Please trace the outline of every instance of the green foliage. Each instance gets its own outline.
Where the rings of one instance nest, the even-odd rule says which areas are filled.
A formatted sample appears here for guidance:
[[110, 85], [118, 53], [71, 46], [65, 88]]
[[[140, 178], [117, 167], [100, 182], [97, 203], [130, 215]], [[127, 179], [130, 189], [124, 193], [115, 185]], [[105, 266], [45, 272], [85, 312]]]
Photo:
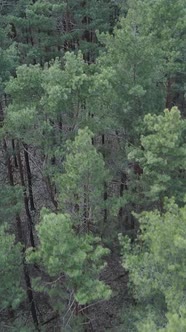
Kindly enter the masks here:
[[159, 332], [175, 332], [177, 331], [184, 332], [186, 328], [186, 315], [185, 308], [181, 309], [183, 310], [180, 310], [179, 314], [167, 314], [167, 316], [168, 322], [166, 327], [162, 329], [159, 330]]
[[20, 212], [22, 205], [21, 200], [22, 190], [21, 192], [20, 188], [12, 187], [5, 185], [0, 188], [0, 223], [4, 223], [6, 220], [6, 222], [11, 221], [16, 214]]
[[72, 289], [76, 300], [81, 304], [89, 303], [97, 299], [108, 298], [110, 294], [109, 288], [103, 282], [98, 280], [98, 277], [100, 272], [104, 266], [103, 261], [103, 256], [108, 254], [108, 250], [103, 248], [99, 243], [100, 239], [87, 234], [86, 235], [82, 234], [77, 235], [73, 228], [73, 224], [69, 215], [67, 214], [61, 214], [47, 213], [42, 216], [41, 222], [37, 227], [40, 244], [36, 251], [28, 251], [28, 259], [32, 261], [37, 261], [41, 263], [50, 276], [56, 277], [59, 282], [55, 281], [54, 286], [57, 292], [60, 292], [60, 279], [64, 273], [67, 279], [66, 287]]
[[[22, 140], [28, 143], [35, 141], [40, 142], [42, 133], [42, 128], [38, 128], [38, 124], [41, 117], [41, 111], [38, 107], [40, 99], [42, 95], [43, 90], [41, 85], [42, 79], [42, 71], [39, 65], [34, 66], [32, 65], [28, 66], [25, 65], [17, 67], [16, 73], [16, 77], [11, 77], [7, 85], [5, 90], [7, 94], [11, 95], [12, 101], [6, 110], [6, 116], [4, 121], [4, 125], [3, 129], [5, 133], [8, 133], [11, 138]], [[34, 134], [33, 137], [29, 134], [32, 132]]]
[[67, 1], [47, 0], [38, 0], [34, 1], [28, 0], [18, 0], [7, 6], [6, 10], [2, 10], [2, 17], [3, 25], [7, 31], [7, 37], [14, 40], [19, 51], [20, 59], [20, 63], [33, 64], [39, 63], [43, 65], [46, 62], [59, 56], [63, 56], [66, 51], [76, 51], [81, 49], [88, 61], [93, 61], [97, 55], [100, 46], [97, 42], [95, 31], [97, 28], [101, 31], [108, 31], [114, 23], [109, 20], [114, 14], [115, 7], [111, 1], [100, 0], [99, 2], [92, 0], [83, 2], [72, 0]]
[[[77, 224], [81, 225], [83, 228], [89, 227], [90, 223], [100, 222], [101, 220], [102, 211], [104, 207], [103, 195], [104, 191], [104, 181], [108, 180], [108, 173], [105, 168], [104, 160], [101, 154], [97, 152], [96, 148], [92, 144], [91, 138], [94, 137], [92, 133], [87, 127], [78, 131], [78, 134], [73, 142], [69, 141], [68, 143], [67, 150], [66, 159], [64, 163], [64, 173], [56, 179], [59, 187], [61, 206], [63, 211], [71, 211], [72, 221]], [[102, 227], [100, 223], [98, 227]]]
[[[135, 244], [131, 245], [129, 240], [121, 240], [123, 247], [123, 264], [126, 269], [129, 270], [130, 280], [134, 288], [134, 294], [139, 304], [144, 310], [143, 321], [143, 326], [140, 322], [137, 326], [139, 331], [146, 331], [154, 326], [152, 330], [156, 331], [155, 327], [160, 328], [164, 326], [166, 318], [168, 321], [165, 331], [171, 331], [177, 320], [181, 328], [185, 323], [185, 281], [185, 265], [186, 267], [185, 256], [186, 244], [184, 236], [186, 229], [186, 206], [180, 208], [174, 202], [174, 200], [167, 200], [165, 204], [165, 213], [161, 214], [157, 210], [150, 212], [145, 212], [139, 215], [140, 227], [140, 233]], [[151, 320], [149, 315], [151, 311]], [[164, 322], [162, 319], [164, 314]]]
[[174, 196], [177, 202], [182, 202], [185, 194], [186, 176], [185, 172], [186, 166], [186, 146], [185, 141], [186, 123], [185, 119], [182, 119], [180, 113], [175, 106], [171, 111], [165, 110], [163, 114], [158, 116], [149, 114], [144, 118], [144, 134], [141, 138], [141, 145], [142, 149], [132, 149], [128, 156], [129, 160], [134, 160], [138, 161], [143, 170], [143, 174], [137, 181], [140, 187], [138, 195], [143, 195], [151, 201], [161, 200], [165, 196], [169, 197]]
[[63, 62], [57, 59], [49, 65], [51, 66], [46, 66], [43, 73], [43, 80], [42, 85], [44, 89], [44, 93], [41, 100], [41, 104], [44, 106], [45, 110], [52, 120], [55, 121], [61, 117], [61, 121], [63, 122], [63, 126], [66, 130], [71, 128], [73, 129], [75, 125], [77, 125], [83, 121], [85, 121], [86, 115], [85, 107], [84, 106], [85, 100], [88, 96], [88, 88], [90, 81], [87, 74], [88, 66], [84, 62], [82, 53], [80, 52], [76, 55], [73, 53], [67, 52], [63, 58]]
[[[1, 322], [0, 328], [2, 328], [2, 331], [7, 331], [5, 330], [10, 329], [11, 332], [34, 332], [35, 330], [35, 329], [30, 321], [26, 322], [26, 317], [18, 317], [12, 322], [8, 322], [8, 324], [5, 322]], [[40, 330], [43, 332], [43, 329]]]
[[3, 225], [4, 226], [0, 226], [0, 264], [1, 268], [0, 275], [0, 308], [5, 309], [9, 307], [16, 308], [24, 298], [25, 294], [23, 289], [21, 285], [22, 263], [22, 259], [21, 248], [20, 244], [15, 244], [15, 237], [7, 232], [7, 226]]
[[146, 34], [145, 27], [148, 18], [143, 15], [143, 4], [141, 1], [135, 2], [135, 6], [131, 2], [126, 17], [122, 17], [119, 23], [114, 30], [114, 35], [105, 34], [99, 37], [101, 42], [105, 44], [106, 52], [101, 55], [98, 60], [98, 72], [95, 76], [95, 86], [93, 92], [97, 97], [97, 103], [95, 107], [96, 116], [102, 119], [103, 125], [111, 127], [121, 131], [121, 133], [125, 132], [125, 138], [134, 141], [135, 135], [139, 133], [141, 121], [144, 115], [150, 112], [159, 112], [164, 106], [165, 89], [164, 84], [165, 80], [164, 75], [164, 61], [162, 57], [161, 49], [157, 45], [155, 40], [151, 33]]
[[[140, 223], [140, 230], [136, 241], [122, 240], [124, 251], [124, 267], [129, 270], [130, 280], [137, 305], [126, 308], [122, 330], [145, 332], [153, 331], [168, 332], [186, 331], [185, 292], [185, 235], [186, 211], [184, 205], [186, 178], [186, 146], [185, 142], [186, 124], [184, 116], [185, 108], [185, 46], [186, 18], [185, 0], [91, 0], [87, 1], [77, 0], [60, 1], [56, 0], [9, 0], [0, 2], [0, 116], [1, 125], [0, 138], [7, 141], [8, 157], [4, 143], [0, 157], [0, 166], [3, 170], [0, 186], [0, 223], [11, 222], [11, 231], [15, 232], [13, 222], [21, 211], [22, 222], [18, 231], [23, 225], [24, 244], [28, 243], [25, 214], [21, 210], [19, 183], [24, 182], [24, 201], [30, 229], [39, 240], [38, 247], [27, 251], [28, 261], [39, 263], [49, 277], [35, 280], [35, 289], [48, 294], [54, 308], [62, 313], [66, 311], [62, 329], [73, 330], [83, 328], [78, 318], [67, 324], [76, 304], [86, 304], [99, 299], [108, 299], [111, 291], [98, 277], [104, 265], [104, 256], [109, 253], [101, 244], [111, 243], [115, 254], [115, 240], [118, 227], [133, 238], [138, 226], [137, 217]], [[0, 229], [0, 263], [3, 271], [0, 275], [0, 308], [17, 307], [25, 295], [20, 285], [22, 260], [21, 248], [3, 225]], [[45, 189], [43, 183], [47, 185], [49, 199], [46, 194], [47, 207], [52, 202], [55, 207], [56, 214], [43, 209], [41, 220], [35, 231], [29, 216], [29, 202], [33, 194], [36, 210], [33, 218], [37, 225], [38, 209], [44, 204], [41, 196], [37, 205], [37, 198]], [[4, 176], [6, 166], [12, 182], [16, 186], [9, 187]], [[12, 328], [23, 330], [21, 321], [15, 321]], [[20, 173], [20, 164], [16, 155], [18, 146], [23, 169]], [[149, 210], [155, 210], [132, 216], [131, 212]], [[165, 196], [174, 199], [163, 205]], [[33, 298], [31, 312], [37, 304]], [[118, 22], [119, 6], [122, 14]], [[12, 143], [16, 149], [8, 151]], [[30, 158], [30, 172], [26, 157]], [[36, 270], [30, 268], [29, 274]], [[101, 233], [101, 239], [95, 235]], [[27, 143], [28, 150], [23, 150]]]
[[[17, 68], [16, 77], [12, 77], [6, 87], [6, 93], [10, 94], [12, 98], [12, 102], [8, 107], [6, 111], [6, 116], [4, 130], [10, 134], [13, 138], [18, 138], [28, 143], [38, 146], [47, 153], [51, 153], [51, 147], [54, 154], [62, 140], [66, 139], [67, 133], [69, 136], [69, 131], [80, 123], [82, 124], [86, 123], [87, 113], [84, 106], [85, 102], [85, 98], [88, 98], [88, 91], [89, 79], [86, 70], [87, 66], [80, 51], [77, 56], [72, 53], [67, 53], [62, 62], [57, 59], [42, 69], [40, 65], [32, 65], [28, 66], [24, 65]], [[65, 130], [60, 127], [59, 122]]]
[[184, 58], [184, 50], [186, 45], [185, 40], [186, 26], [186, 22], [185, 20], [186, 16], [185, 1], [183, 0], [174, 1], [172, 0], [168, 1], [164, 0], [157, 0], [155, 1], [145, 1], [148, 12], [148, 31], [151, 31], [157, 41], [158, 45], [160, 45], [164, 54], [166, 61], [167, 70], [169, 74], [179, 72], [183, 72], [185, 67]]
[[0, 97], [2, 96], [5, 85], [5, 84], [8, 80], [11, 74], [15, 72], [15, 68], [17, 64], [17, 52], [14, 44], [13, 44], [8, 47], [4, 49], [0, 47]]
[[159, 329], [154, 322], [150, 320], [144, 323], [139, 324], [138, 327], [138, 332], [147, 332], [151, 331], [156, 332], [175, 332], [179, 331], [180, 332], [184, 332], [186, 327], [186, 323], [185, 310], [182, 311], [184, 312], [179, 312], [179, 314], [167, 314], [167, 322], [168, 320], [166, 327], [162, 328]]

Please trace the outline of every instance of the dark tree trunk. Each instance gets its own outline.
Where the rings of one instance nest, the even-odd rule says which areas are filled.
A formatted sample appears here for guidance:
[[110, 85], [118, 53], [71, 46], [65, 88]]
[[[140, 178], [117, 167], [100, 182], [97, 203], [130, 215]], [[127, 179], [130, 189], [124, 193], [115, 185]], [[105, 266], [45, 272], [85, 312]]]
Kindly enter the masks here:
[[[123, 197], [124, 190], [127, 190], [128, 189], [127, 186], [126, 182], [127, 178], [125, 173], [123, 171], [121, 174], [120, 190], [120, 197]], [[123, 206], [122, 208], [121, 206], [118, 213], [118, 217], [119, 221], [122, 221], [123, 216], [124, 212]]]
[[3, 141], [3, 145], [5, 153], [5, 161], [7, 168], [9, 182], [11, 186], [14, 186], [13, 175], [11, 160], [9, 155], [8, 150], [7, 144], [5, 138]]
[[[21, 219], [18, 213], [16, 215], [16, 223], [18, 238], [18, 242], [20, 242], [23, 246], [22, 252], [23, 254], [23, 259], [22, 264], [23, 262], [23, 268], [24, 278], [26, 286], [26, 290], [32, 316], [33, 321], [36, 329], [36, 331], [40, 331], [39, 326], [38, 318], [37, 317], [37, 313], [32, 290], [31, 282], [28, 269], [25, 260], [25, 247], [26, 249], [25, 243], [25, 239], [23, 233], [22, 224]], [[13, 173], [10, 156], [9, 157], [6, 140], [4, 138], [4, 147], [6, 159], [5, 161], [7, 166], [8, 175], [10, 186], [14, 187], [14, 178]]]
[[58, 122], [59, 137], [59, 142], [61, 143], [62, 142], [62, 138], [63, 126], [62, 115], [60, 114]]
[[168, 78], [167, 83], [167, 88], [166, 103], [166, 108], [170, 110], [172, 106], [172, 86], [173, 80], [170, 78]]
[[[108, 198], [107, 185], [106, 181], [104, 181], [104, 192], [103, 197], [105, 204]], [[104, 215], [103, 220], [105, 225], [107, 222], [108, 216], [108, 212], [106, 206], [104, 209]], [[106, 135], [102, 134], [102, 141], [103, 153], [103, 157], [105, 161], [105, 153], [104, 149], [105, 141], [105, 136]]]
[[14, 162], [15, 168], [18, 168], [18, 166], [16, 154], [15, 144], [15, 140], [13, 138], [12, 141], [12, 146], [13, 152]]
[[33, 197], [32, 182], [32, 177], [30, 165], [29, 159], [28, 148], [27, 144], [23, 144], [24, 148], [24, 154], [26, 169], [28, 185], [29, 199], [30, 203], [30, 207], [31, 211], [34, 211], [35, 210], [35, 206]]
[[46, 183], [47, 190], [50, 196], [50, 198], [56, 210], [57, 210], [58, 206], [58, 203], [56, 199], [55, 200], [55, 195], [54, 190], [52, 186], [51, 180], [50, 180], [49, 176], [47, 176], [43, 179], [45, 179], [45, 183]]
[[[104, 195], [103, 199], [104, 197], [104, 202], [106, 202], [108, 198], [107, 187], [107, 185], [105, 181], [104, 183]], [[105, 206], [104, 211], [104, 224], [106, 224], [107, 223], [108, 215], [107, 209]]]
[[31, 310], [32, 317], [35, 327], [37, 331], [40, 331], [39, 326], [39, 324], [37, 314], [35, 303], [33, 295], [32, 287], [29, 272], [27, 266], [25, 262], [23, 262], [23, 266], [25, 282], [26, 283], [27, 295], [30, 306], [30, 310]]
[[35, 244], [33, 232], [33, 227], [32, 218], [30, 213], [28, 199], [26, 191], [26, 187], [25, 185], [23, 169], [21, 157], [19, 149], [19, 145], [17, 151], [18, 149], [17, 155], [19, 170], [21, 183], [23, 190], [24, 203], [26, 215], [27, 216], [29, 232], [30, 242], [32, 247], [35, 247]]

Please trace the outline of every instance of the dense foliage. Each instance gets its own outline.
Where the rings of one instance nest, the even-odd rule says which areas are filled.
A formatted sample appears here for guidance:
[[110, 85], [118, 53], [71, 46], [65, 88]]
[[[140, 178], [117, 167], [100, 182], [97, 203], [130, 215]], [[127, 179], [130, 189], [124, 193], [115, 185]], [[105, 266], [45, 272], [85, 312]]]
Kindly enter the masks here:
[[0, 331], [103, 331], [174, 332], [186, 330], [185, 287], [186, 185], [186, 90], [185, 86], [186, 66], [186, 0], [63, 0], [2, 0], [0, 4], [0, 261]]

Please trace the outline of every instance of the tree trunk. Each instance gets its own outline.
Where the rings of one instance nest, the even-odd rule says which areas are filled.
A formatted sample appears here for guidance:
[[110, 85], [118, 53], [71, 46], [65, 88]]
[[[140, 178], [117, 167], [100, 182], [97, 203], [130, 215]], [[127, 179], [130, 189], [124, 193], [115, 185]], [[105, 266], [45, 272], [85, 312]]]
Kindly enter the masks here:
[[44, 179], [46, 184], [47, 190], [50, 196], [50, 198], [56, 210], [57, 210], [58, 206], [58, 202], [56, 201], [54, 192], [51, 181], [49, 177], [50, 176], [46, 176]]
[[26, 215], [27, 216], [29, 232], [30, 242], [32, 247], [35, 247], [35, 243], [34, 238], [32, 226], [33, 226], [32, 218], [30, 213], [28, 201], [28, 197], [27, 196], [25, 183], [24, 179], [24, 175], [23, 170], [21, 157], [19, 149], [19, 144], [17, 151], [18, 149], [17, 155], [19, 170], [21, 183], [23, 190], [24, 203]]
[[[127, 186], [126, 182], [127, 178], [125, 173], [123, 171], [121, 174], [120, 190], [120, 197], [123, 197], [124, 190], [127, 190], [128, 189]], [[124, 211], [123, 207], [120, 207], [118, 214], [119, 223], [121, 223], [123, 218]]]
[[37, 314], [35, 303], [33, 295], [32, 287], [29, 272], [23, 257], [23, 265], [24, 275], [26, 286], [28, 300], [30, 305], [30, 309], [31, 311], [32, 317], [35, 327], [37, 331], [40, 331], [39, 326], [39, 324]]
[[170, 110], [172, 106], [172, 87], [173, 79], [169, 78], [168, 77], [167, 84], [167, 88], [166, 103], [166, 108]]
[[[25, 244], [25, 240], [23, 232], [21, 219], [19, 214], [17, 212], [16, 217], [16, 223], [18, 238], [18, 242], [20, 242], [23, 246], [22, 252], [23, 254], [23, 258], [22, 262], [23, 264], [23, 268], [24, 278], [26, 286], [26, 290], [32, 316], [33, 321], [36, 329], [38, 331], [40, 331], [36, 308], [34, 300], [31, 282], [28, 269], [25, 260], [25, 251], [26, 247]], [[7, 167], [8, 175], [10, 186], [14, 187], [14, 180], [11, 162], [11, 160], [7, 150], [7, 144], [5, 138], [3, 144], [4, 145], [4, 149], [6, 154], [6, 160], [5, 160]]]
[[26, 169], [28, 185], [29, 199], [30, 203], [30, 207], [31, 211], [35, 211], [35, 206], [33, 197], [32, 182], [32, 177], [30, 165], [29, 159], [28, 148], [27, 144], [23, 144], [24, 148], [24, 154]]
[[[107, 185], [106, 181], [104, 181], [104, 192], [103, 197], [105, 204], [108, 198]], [[103, 220], [105, 225], [107, 222], [108, 216], [108, 212], [106, 206], [104, 209], [104, 215]], [[105, 141], [105, 136], [106, 135], [102, 134], [102, 138], [103, 154], [103, 158], [105, 161], [105, 153], [104, 149]]]
[[18, 168], [18, 166], [16, 154], [15, 144], [15, 140], [13, 138], [12, 141], [12, 146], [13, 152], [14, 162], [15, 168]]
[[[104, 202], [106, 202], [108, 198], [107, 187], [107, 185], [105, 181], [104, 183], [104, 192], [103, 199], [104, 197]], [[103, 221], [104, 219], [104, 224], [108, 223], [107, 222], [108, 216], [107, 208], [105, 206], [104, 211], [104, 217]]]

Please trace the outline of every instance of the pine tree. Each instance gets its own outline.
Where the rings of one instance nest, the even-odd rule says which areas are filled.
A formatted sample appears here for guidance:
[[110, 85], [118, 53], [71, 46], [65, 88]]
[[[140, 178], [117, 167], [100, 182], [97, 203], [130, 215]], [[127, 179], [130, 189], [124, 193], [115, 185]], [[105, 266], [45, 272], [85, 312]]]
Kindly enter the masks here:
[[102, 0], [98, 2], [94, 0], [88, 1], [77, 0], [61, 1], [35, 0], [19, 0], [6, 7], [2, 12], [2, 16], [3, 24], [7, 30], [9, 38], [13, 39], [19, 49], [20, 63], [33, 64], [38, 63], [42, 65], [46, 62], [57, 57], [62, 57], [66, 51], [75, 51], [82, 50], [87, 61], [92, 62], [98, 54], [99, 46], [96, 36], [96, 30], [107, 31], [112, 28], [113, 23], [118, 17], [113, 14], [117, 11], [111, 1], [106, 0]]
[[147, 14], [149, 18], [147, 27], [147, 31], [152, 33], [156, 41], [157, 46], [161, 48], [163, 57], [165, 61], [164, 65], [166, 76], [166, 108], [170, 109], [176, 105], [180, 110], [182, 114], [185, 114], [185, 109], [186, 105], [185, 100], [185, 89], [184, 85], [186, 68], [185, 66], [186, 28], [185, 0], [180, 0], [176, 2], [172, 1], [168, 2], [163, 0], [157, 0], [153, 2], [146, 1]]
[[70, 211], [72, 220], [77, 228], [78, 232], [89, 232], [96, 222], [99, 230], [103, 228], [102, 216], [105, 203], [104, 198], [104, 181], [108, 180], [108, 173], [105, 168], [102, 155], [96, 151], [96, 148], [92, 145], [92, 141], [91, 139], [93, 135], [88, 128], [78, 130], [78, 134], [75, 138], [74, 142], [68, 142], [66, 158], [62, 175], [58, 175], [56, 180], [59, 187], [60, 199], [62, 211], [66, 212]]
[[[72, 293], [73, 297], [79, 304], [87, 304], [97, 299], [104, 299], [109, 297], [110, 293], [109, 287], [106, 286], [103, 282], [98, 280], [99, 274], [104, 266], [103, 260], [103, 256], [108, 254], [108, 249], [103, 248], [99, 243], [100, 239], [90, 234], [77, 234], [74, 228], [70, 215], [66, 214], [56, 214], [43, 211], [41, 221], [37, 227], [40, 244], [37, 250], [32, 252], [30, 249], [27, 253], [29, 261], [36, 261], [40, 263], [51, 277], [54, 277], [50, 287], [44, 284], [42, 289], [48, 291], [50, 295], [54, 297], [54, 304], [60, 311], [63, 307], [62, 302], [61, 303], [62, 297], [66, 298], [68, 293], [66, 293], [69, 289]], [[36, 280], [36, 288], [39, 287]], [[65, 284], [60, 282], [64, 280]]]
[[[129, 153], [128, 159], [138, 161], [143, 171], [142, 175], [136, 179], [135, 193], [133, 191], [133, 199], [141, 200], [143, 207], [150, 205], [154, 202], [158, 203], [159, 208], [161, 208], [162, 200], [164, 196], [170, 197], [174, 196], [177, 202], [182, 204], [185, 193], [185, 183], [186, 179], [185, 174], [186, 165], [185, 146], [185, 134], [186, 124], [185, 119], [182, 119], [179, 111], [176, 107], [171, 109], [171, 111], [165, 110], [163, 115], [147, 115], [144, 119], [144, 134], [141, 138], [141, 147], [137, 149], [132, 148], [133, 151]], [[135, 183], [135, 179], [133, 178], [134, 183]]]
[[15, 239], [14, 235], [10, 235], [8, 232], [8, 228], [5, 224], [0, 226], [0, 263], [1, 267], [0, 280], [1, 285], [0, 292], [0, 306], [1, 310], [10, 309], [16, 309], [21, 302], [22, 302], [25, 297], [25, 293], [21, 284], [22, 272], [22, 263], [21, 265], [22, 260], [21, 247], [20, 243], [15, 244]]
[[137, 303], [136, 310], [133, 317], [134, 326], [130, 328], [133, 331], [149, 331], [152, 327], [152, 331], [174, 331], [185, 326], [185, 273], [184, 269], [185, 263], [185, 241], [184, 236], [186, 220], [186, 207], [179, 208], [175, 203], [173, 199], [166, 199], [164, 205], [164, 210], [163, 214], [156, 210], [149, 212], [144, 212], [138, 216], [140, 223], [140, 233], [135, 243], [131, 245], [129, 239], [121, 240], [123, 247], [123, 253], [124, 257], [123, 264], [128, 269], [133, 293]]
[[[99, 280], [99, 274], [104, 266], [103, 256], [109, 253], [109, 250], [101, 246], [101, 238], [94, 236], [95, 232], [102, 234], [104, 229], [103, 224], [104, 194], [104, 181], [108, 174], [104, 167], [104, 162], [102, 156], [96, 150], [92, 143], [92, 134], [88, 128], [78, 130], [78, 134], [73, 142], [68, 141], [66, 154], [62, 173], [56, 172], [54, 179], [58, 189], [59, 194], [58, 199], [58, 214], [43, 211], [40, 224], [36, 227], [40, 241], [39, 248], [33, 251], [28, 251], [28, 258], [31, 262], [34, 261], [43, 267], [46, 272], [53, 278], [49, 286], [41, 281], [36, 281], [36, 289], [47, 292], [51, 298], [52, 304], [63, 316], [65, 308], [61, 303], [62, 298], [68, 299], [70, 289], [71, 299], [70, 306], [77, 314], [85, 309], [81, 305], [86, 305], [98, 299], [107, 299], [110, 294], [110, 290], [103, 282]], [[64, 280], [64, 285], [61, 284], [61, 280]], [[41, 283], [44, 285], [40, 288]]]

